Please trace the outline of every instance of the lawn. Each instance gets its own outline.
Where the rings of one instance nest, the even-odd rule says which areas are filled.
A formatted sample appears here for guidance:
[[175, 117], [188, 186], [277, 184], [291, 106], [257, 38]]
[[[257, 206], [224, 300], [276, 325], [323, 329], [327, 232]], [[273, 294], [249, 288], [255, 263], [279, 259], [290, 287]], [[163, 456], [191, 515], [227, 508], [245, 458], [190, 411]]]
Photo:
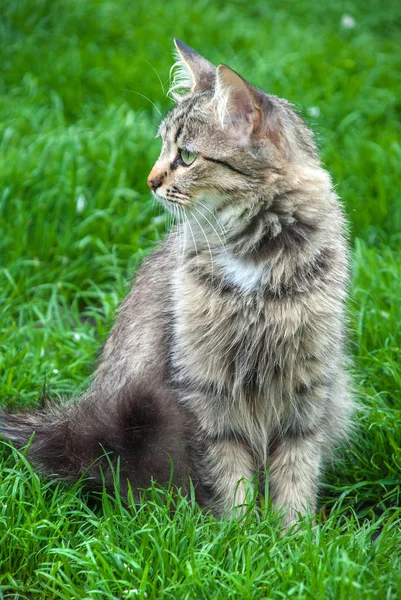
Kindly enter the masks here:
[[5, 408], [37, 406], [43, 394], [53, 397], [69, 397], [88, 379], [117, 309], [141, 260], [164, 236], [169, 222], [150, 198], [145, 180], [158, 154], [159, 140], [154, 139], [160, 117], [171, 105], [165, 95], [172, 58], [172, 37], [181, 38], [216, 64], [225, 62], [267, 91], [293, 101], [317, 133], [323, 161], [333, 177], [349, 217], [353, 267], [349, 306], [351, 368], [359, 407], [354, 434], [328, 467], [321, 487], [320, 510], [315, 527], [307, 518], [298, 530], [280, 538], [279, 522], [267, 502], [250, 510], [241, 521], [219, 522], [200, 512], [195, 503], [154, 487], [139, 507], [104, 494], [94, 506], [78, 485], [72, 488], [39, 477], [21, 454], [0, 443], [0, 598], [27, 599], [219, 598], [258, 599], [397, 599], [401, 597], [401, 105], [401, 4], [395, 1], [356, 0], [331, 2], [245, 0], [141, 3], [133, 0], [11, 0], [0, 3], [0, 399]]

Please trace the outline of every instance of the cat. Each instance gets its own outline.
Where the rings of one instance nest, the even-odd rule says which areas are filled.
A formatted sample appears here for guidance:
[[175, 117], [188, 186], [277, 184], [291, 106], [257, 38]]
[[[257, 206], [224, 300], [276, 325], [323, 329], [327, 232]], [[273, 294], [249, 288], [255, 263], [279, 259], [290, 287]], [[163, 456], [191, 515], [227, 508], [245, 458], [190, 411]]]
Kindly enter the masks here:
[[234, 507], [246, 504], [254, 475], [267, 470], [269, 492], [287, 527], [309, 511], [316, 512], [319, 479], [324, 462], [349, 429], [353, 406], [345, 363], [346, 323], [345, 306], [348, 282], [347, 228], [345, 218], [328, 173], [322, 168], [311, 131], [287, 101], [257, 89], [226, 65], [216, 66], [176, 39], [177, 69], [170, 94], [176, 104], [160, 125], [161, 153], [147, 180], [153, 195], [178, 221], [161, 247], [145, 260], [137, 275], [135, 285], [122, 304], [88, 391], [75, 401], [63, 405], [53, 404], [32, 413], [0, 415], [0, 430], [4, 438], [21, 448], [35, 432], [28, 455], [41, 471], [74, 480], [84, 474], [92, 487], [112, 486], [111, 466], [119, 459], [122, 491], [127, 492], [128, 481], [135, 491], [150, 484], [152, 478], [163, 484], [170, 479], [187, 494], [191, 478], [199, 505], [211, 507], [217, 517], [237, 514]]

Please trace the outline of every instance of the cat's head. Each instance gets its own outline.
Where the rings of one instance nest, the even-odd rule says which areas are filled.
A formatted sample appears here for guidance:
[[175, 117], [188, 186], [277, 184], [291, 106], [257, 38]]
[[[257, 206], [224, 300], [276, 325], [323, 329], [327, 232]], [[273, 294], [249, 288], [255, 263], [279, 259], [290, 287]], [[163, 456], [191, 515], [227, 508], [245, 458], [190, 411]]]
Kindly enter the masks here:
[[214, 66], [199, 54], [181, 42], [175, 39], [177, 53], [176, 74], [170, 93], [175, 102], [175, 106], [160, 125], [159, 134], [162, 139], [161, 153], [148, 178], [148, 183], [156, 197], [169, 208], [190, 211], [195, 207], [213, 211], [230, 202], [250, 202], [269, 195], [270, 191], [287, 178], [292, 164], [316, 165], [318, 160], [311, 133], [288, 102], [257, 89], [226, 65]]

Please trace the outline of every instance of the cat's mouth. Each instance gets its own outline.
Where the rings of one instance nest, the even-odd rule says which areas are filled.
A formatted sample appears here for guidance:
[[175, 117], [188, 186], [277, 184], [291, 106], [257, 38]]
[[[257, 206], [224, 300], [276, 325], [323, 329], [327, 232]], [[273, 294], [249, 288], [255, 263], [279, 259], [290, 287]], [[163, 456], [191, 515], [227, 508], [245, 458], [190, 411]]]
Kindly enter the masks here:
[[153, 196], [164, 205], [168, 207], [170, 205], [176, 205], [182, 207], [188, 206], [189, 197], [179, 192], [177, 188], [174, 187], [163, 190], [152, 191]]

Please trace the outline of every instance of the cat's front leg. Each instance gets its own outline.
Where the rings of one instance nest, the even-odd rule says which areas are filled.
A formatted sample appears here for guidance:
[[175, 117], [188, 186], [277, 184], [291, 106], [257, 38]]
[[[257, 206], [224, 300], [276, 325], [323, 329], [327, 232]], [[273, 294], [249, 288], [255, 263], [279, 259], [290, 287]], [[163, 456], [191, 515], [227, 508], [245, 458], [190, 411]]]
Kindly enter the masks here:
[[314, 434], [302, 436], [283, 436], [277, 443], [270, 458], [269, 481], [269, 488], [274, 504], [278, 511], [284, 510], [282, 525], [287, 529], [298, 520], [299, 516], [315, 512], [316, 508], [317, 491], [322, 454], [320, 446], [321, 442], [317, 440]]
[[212, 489], [213, 497], [215, 498], [214, 511], [218, 517], [222, 516], [228, 518], [238, 516], [244, 512], [252, 494], [252, 486], [251, 481], [255, 473], [255, 467], [252, 453], [247, 445], [235, 439], [217, 438], [208, 437], [203, 443], [202, 472], [202, 479], [205, 484]]

